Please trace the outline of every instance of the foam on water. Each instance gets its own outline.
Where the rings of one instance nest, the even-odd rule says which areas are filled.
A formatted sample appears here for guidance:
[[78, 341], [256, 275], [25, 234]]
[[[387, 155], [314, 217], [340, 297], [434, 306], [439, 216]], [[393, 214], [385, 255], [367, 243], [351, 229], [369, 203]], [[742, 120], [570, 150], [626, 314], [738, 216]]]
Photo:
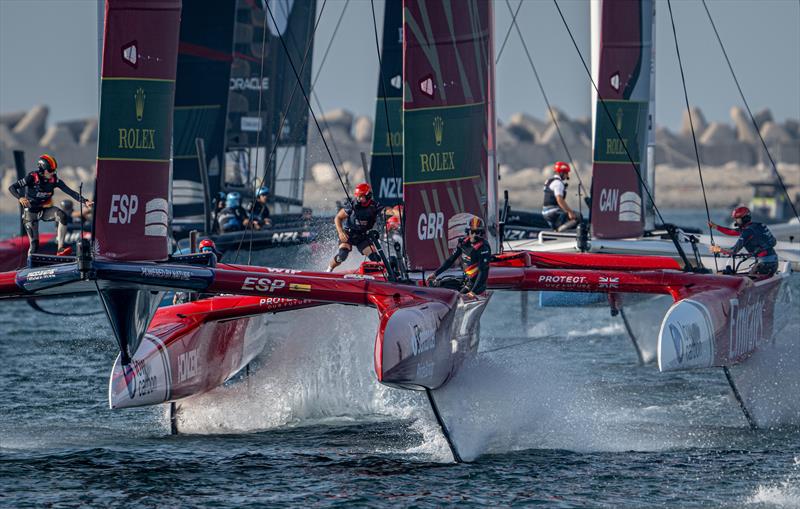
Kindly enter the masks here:
[[800, 507], [800, 457], [795, 457], [792, 471], [780, 482], [772, 484], [760, 484], [755, 491], [746, 501], [749, 504], [760, 507], [791, 508]]

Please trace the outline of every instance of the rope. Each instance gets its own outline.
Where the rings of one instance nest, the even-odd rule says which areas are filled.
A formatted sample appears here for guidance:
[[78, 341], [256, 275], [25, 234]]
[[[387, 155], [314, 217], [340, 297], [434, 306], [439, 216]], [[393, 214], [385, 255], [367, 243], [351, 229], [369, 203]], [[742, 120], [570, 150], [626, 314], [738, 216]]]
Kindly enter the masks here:
[[666, 224], [663, 217], [655, 203], [653, 196], [641, 175], [641, 173], [634, 160], [616, 125], [606, 102], [602, 97], [596, 84], [592, 77], [591, 72], [568, 24], [558, 3], [558, 0], [552, 0], [570, 37], [593, 87], [597, 94], [597, 97], [601, 104], [617, 136], [621, 143], [642, 187], [643, 188], [662, 224]]
[[503, 53], [505, 47], [510, 36], [512, 30], [515, 24], [517, 15], [522, 5], [523, 1], [524, 0], [520, 0], [516, 10], [513, 14], [511, 23], [508, 28], [502, 44], [497, 55], [495, 65], [499, 64], [500, 59]]
[[770, 162], [775, 175], [789, 203], [796, 218], [800, 221], [800, 216], [790, 196], [781, 176], [778, 171], [776, 164], [760, 132], [760, 129], [757, 123], [749, 105], [744, 95], [741, 87], [733, 68], [715, 24], [712, 18], [705, 0], [701, 0], [705, 9], [709, 20], [724, 56], [741, 98], [745, 106], [752, 123]]
[[[573, 168], [575, 168], [575, 174], [578, 179], [579, 207], [579, 212], [582, 216], [582, 206], [580, 197], [581, 191], [584, 187], [583, 182], [578, 171], [577, 166], [568, 148], [550, 102], [545, 91], [544, 87], [534, 63], [520, 28], [514, 16], [511, 23], [515, 27], [538, 85], [541, 92], [551, 118], [556, 128], [559, 138], [567, 156]], [[505, 1], [510, 13], [513, 13], [509, 0]]]
[[[704, 183], [695, 131], [694, 129], [684, 72], [679, 47], [671, 3], [671, 0], [667, 0], [668, 7], [675, 46], [677, 56], [680, 70], [685, 101], [687, 114], [688, 114], [694, 149], [698, 172], [700, 180], [709, 230], [711, 245], [714, 245], [713, 229], [711, 226], [711, 219]], [[719, 270], [716, 253], [714, 253], [715, 272]]]
[[[289, 56], [289, 62], [296, 79], [298, 85], [309, 108], [309, 112], [313, 119], [318, 132], [336, 172], [338, 178], [348, 201], [352, 201], [346, 186], [326, 140], [321, 127], [317, 119], [305, 88], [302, 84], [300, 76], [294, 64], [293, 60]], [[282, 34], [278, 30], [278, 36], [285, 53], [289, 55], [288, 49]], [[266, 3], [267, 11], [275, 26], [278, 26], [268, 2]]]
[[[385, 78], [383, 73], [382, 60], [377, 30], [377, 25], [374, 4], [374, 0], [370, 0], [372, 14], [376, 52], [377, 54], [379, 66], [379, 78], [381, 90], [383, 98], [384, 111], [386, 120], [386, 126], [390, 152], [390, 161], [392, 174], [392, 178], [397, 182], [396, 170], [394, 162], [394, 155], [392, 133], [389, 116], [388, 102], [386, 96]], [[400, 214], [401, 232], [405, 233], [405, 215], [404, 211], [405, 205], [401, 194], [400, 203]], [[405, 248], [405, 242], [403, 242], [403, 256], [406, 257]], [[388, 245], [388, 229], [384, 227], [387, 237], [387, 247]], [[389, 8], [388, 3], [385, 9]]]

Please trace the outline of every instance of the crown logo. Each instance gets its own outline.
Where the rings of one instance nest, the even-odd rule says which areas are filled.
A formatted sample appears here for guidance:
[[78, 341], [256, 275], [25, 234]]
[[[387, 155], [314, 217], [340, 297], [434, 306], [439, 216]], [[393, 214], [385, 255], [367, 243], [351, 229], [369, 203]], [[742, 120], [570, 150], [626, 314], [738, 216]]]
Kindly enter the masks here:
[[143, 88], [139, 87], [136, 91], [134, 95], [135, 103], [135, 107], [136, 117], [137, 121], [141, 121], [143, 117], [144, 108], [146, 95], [145, 94]]
[[443, 140], [443, 130], [444, 122], [440, 116], [436, 116], [433, 120], [434, 136], [435, 142], [437, 146], [440, 146]]
[[622, 108], [618, 108], [617, 112], [616, 113], [616, 124], [617, 130], [621, 132], [622, 131], [623, 119], [623, 112]]

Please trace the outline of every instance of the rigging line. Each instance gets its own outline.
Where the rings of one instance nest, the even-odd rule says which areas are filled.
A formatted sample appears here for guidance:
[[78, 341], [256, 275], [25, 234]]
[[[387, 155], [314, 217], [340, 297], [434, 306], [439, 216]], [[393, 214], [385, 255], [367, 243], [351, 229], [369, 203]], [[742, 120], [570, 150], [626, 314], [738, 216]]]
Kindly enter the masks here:
[[[301, 66], [301, 70], [305, 68], [316, 31], [321, 21], [322, 17], [327, 0], [323, 0], [323, 4], [309, 39], [309, 43], [306, 47]], [[299, 83], [299, 79], [294, 86], [282, 114], [281, 121], [277, 132], [281, 133], [285, 124], [288, 115], [288, 111], [293, 101]], [[266, 178], [266, 169], [271, 163], [276, 153], [280, 138], [280, 136], [277, 136], [271, 149], [269, 158], [265, 165], [265, 172], [258, 187], [262, 186]], [[247, 233], [251, 231], [252, 227], [252, 221], [246, 230], [244, 230], [238, 244], [235, 257], [233, 263], [237, 262], [243, 242]], [[252, 251], [252, 233], [250, 236], [250, 253], [247, 258], [249, 261]], [[256, 203], [252, 202], [249, 212], [251, 214]], [[268, 30], [266, 23], [266, 12], [265, 15], [265, 30]], [[287, 53], [291, 63], [291, 56]]]
[[[383, 73], [382, 60], [377, 30], [377, 25], [374, 6], [374, 0], [370, 0], [373, 23], [375, 43], [379, 66], [379, 78], [383, 100], [384, 110], [386, 121], [387, 136], [389, 143], [392, 178], [396, 184], [397, 180], [394, 156], [394, 148], [393, 139], [389, 116], [388, 101], [386, 95], [385, 78]], [[401, 228], [401, 232], [405, 233], [405, 225], [404, 200], [401, 194], [400, 205], [404, 206], [398, 209], [400, 218]], [[405, 248], [405, 241], [402, 245], [403, 251], [403, 256], [406, 257]], [[388, 9], [387, 5], [384, 9]]]
[[601, 104], [625, 152], [630, 163], [636, 174], [640, 184], [643, 188], [662, 224], [666, 224], [662, 215], [659, 209], [656, 205], [655, 201], [634, 160], [617, 126], [605, 100], [603, 99], [595, 82], [591, 75], [591, 72], [570, 28], [558, 3], [558, 0], [552, 0], [570, 37], [593, 87], [597, 94], [597, 97]]
[[[544, 87], [534, 63], [518, 23], [514, 17], [511, 24], [515, 27], [530, 65], [532, 69], [542, 95], [547, 106], [548, 111], [555, 126], [562, 145], [570, 162], [575, 169], [575, 173], [578, 179], [579, 191], [580, 196], [580, 189], [584, 187], [583, 182], [577, 169], [577, 166], [568, 148], [550, 102], [545, 91]], [[513, 12], [509, 1], [505, 2], [510, 13]], [[579, 212], [582, 212], [582, 205], [579, 197]]]
[[[325, 138], [310, 101], [293, 61], [290, 56], [289, 62], [294, 74], [300, 89], [309, 108], [309, 112], [315, 124], [328, 154], [332, 162], [338, 178], [348, 201], [352, 202], [347, 188], [343, 180], [340, 172]], [[289, 55], [288, 49], [282, 34], [278, 31], [278, 36], [285, 53]], [[278, 26], [268, 2], [266, 2], [267, 10], [275, 26]]]
[[516, 18], [524, 0], [520, 0], [516, 10], [513, 14], [512, 19], [498, 53], [496, 60], [495, 65], [499, 64], [500, 59], [504, 51], [506, 45], [516, 21]]
[[775, 162], [762, 136], [758, 125], [743, 92], [719, 33], [708, 8], [705, 0], [701, 0], [720, 46], [732, 76], [749, 116], [766, 154], [770, 161], [774, 173], [789, 203], [796, 218], [800, 221], [800, 216], [790, 196], [787, 188], [778, 170]]
[[[714, 238], [713, 231], [709, 208], [704, 183], [696, 137], [692, 117], [686, 84], [684, 71], [681, 58], [671, 3], [671, 0], [667, 0], [668, 7], [675, 46], [677, 56], [680, 70], [685, 101], [691, 131], [698, 171], [705, 208], [709, 230], [711, 245], [714, 245]], [[717, 259], [717, 253], [714, 253], [715, 272], [719, 270]]]

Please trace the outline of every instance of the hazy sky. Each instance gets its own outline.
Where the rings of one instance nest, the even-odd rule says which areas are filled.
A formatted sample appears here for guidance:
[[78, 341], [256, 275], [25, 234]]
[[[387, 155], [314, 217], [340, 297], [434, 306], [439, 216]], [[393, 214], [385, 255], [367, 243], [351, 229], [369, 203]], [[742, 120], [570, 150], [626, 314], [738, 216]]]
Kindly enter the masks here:
[[[95, 0], [0, 0], [0, 113], [21, 110], [43, 102], [51, 107], [51, 120], [59, 121], [97, 115], [97, 25]], [[777, 119], [800, 118], [800, 2], [796, 0], [707, 0], [750, 105], [756, 111], [769, 106]], [[325, 110], [342, 107], [359, 114], [373, 115], [377, 75], [377, 62], [369, 0], [351, 0], [316, 89]], [[589, 81], [551, 0], [524, 0], [518, 21], [552, 104], [575, 116], [589, 116]], [[708, 120], [728, 121], [730, 107], [741, 102], [699, 0], [673, 0], [673, 8], [691, 104], [702, 108]], [[516, 32], [512, 33], [497, 70], [497, 111], [502, 120], [516, 111], [525, 111], [543, 119], [546, 109]], [[684, 103], [666, 0], [657, 0], [657, 121], [674, 129], [679, 125]], [[589, 3], [585, 0], [558, 0], [585, 56], [589, 58]], [[328, 0], [316, 38], [314, 57], [315, 74], [345, 0]], [[495, 0], [496, 48], [498, 51], [511, 19], [505, 0]], [[379, 31], [382, 25], [383, 1], [375, 0]], [[514, 9], [520, 0], [509, 0]]]

